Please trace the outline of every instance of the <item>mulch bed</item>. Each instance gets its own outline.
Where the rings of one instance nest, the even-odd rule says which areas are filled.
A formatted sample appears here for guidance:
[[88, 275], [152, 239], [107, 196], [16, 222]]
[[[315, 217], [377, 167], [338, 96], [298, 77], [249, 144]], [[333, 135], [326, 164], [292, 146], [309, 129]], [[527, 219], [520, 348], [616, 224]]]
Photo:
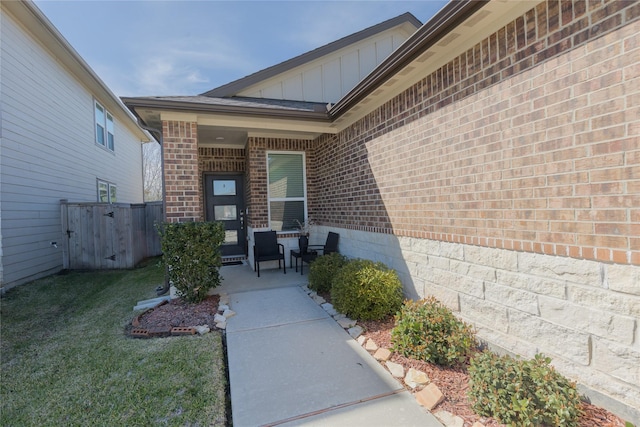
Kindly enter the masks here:
[[[467, 398], [467, 393], [469, 377], [467, 373], [466, 367], [458, 368], [447, 368], [420, 361], [415, 360], [393, 353], [391, 361], [402, 365], [406, 369], [413, 368], [425, 372], [430, 379], [443, 393], [446, 399], [433, 410], [445, 410], [464, 419], [464, 427], [471, 427], [475, 421], [479, 421], [487, 427], [499, 427], [504, 426], [495, 419], [481, 417], [473, 412]], [[613, 414], [603, 409], [587, 403], [583, 403], [583, 414], [579, 421], [579, 427], [625, 427], [625, 422]], [[380, 347], [391, 348], [391, 331], [394, 326], [394, 319], [390, 317], [381, 321], [363, 321], [357, 322], [363, 327], [365, 336], [372, 339]], [[404, 386], [409, 390], [411, 390], [408, 386]]]
[[156, 337], [163, 337], [173, 335], [190, 335], [195, 334], [195, 326], [208, 325], [211, 330], [215, 328], [214, 316], [217, 312], [219, 303], [219, 295], [210, 295], [206, 299], [199, 303], [189, 303], [179, 298], [168, 301], [146, 311], [140, 315], [133, 319], [131, 327], [127, 331], [130, 336], [139, 338]]

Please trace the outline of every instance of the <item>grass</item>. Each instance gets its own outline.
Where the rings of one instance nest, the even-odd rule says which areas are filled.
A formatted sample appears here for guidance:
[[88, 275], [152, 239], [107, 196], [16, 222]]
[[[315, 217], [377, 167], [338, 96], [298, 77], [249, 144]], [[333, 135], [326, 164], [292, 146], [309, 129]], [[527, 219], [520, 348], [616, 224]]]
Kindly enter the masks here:
[[187, 336], [156, 339], [132, 339], [124, 336], [124, 330], [136, 313], [131, 310], [137, 301], [154, 297], [155, 286], [163, 282], [163, 269], [151, 261], [145, 267], [133, 270], [81, 273], [53, 276], [11, 289], [0, 302], [1, 335], [0, 426], [42, 425], [63, 425], [67, 426], [106, 425], [146, 426], [151, 425], [226, 425], [226, 379], [222, 338], [218, 331], [201, 336]]

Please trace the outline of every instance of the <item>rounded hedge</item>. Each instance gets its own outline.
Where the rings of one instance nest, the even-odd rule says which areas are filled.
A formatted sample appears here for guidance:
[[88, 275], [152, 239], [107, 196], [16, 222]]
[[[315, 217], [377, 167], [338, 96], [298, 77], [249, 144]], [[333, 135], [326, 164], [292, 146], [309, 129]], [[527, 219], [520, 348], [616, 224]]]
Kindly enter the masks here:
[[334, 307], [340, 312], [356, 320], [378, 320], [390, 315], [395, 314], [402, 305], [402, 285], [395, 271], [388, 268], [383, 263], [367, 260], [358, 259], [350, 261], [342, 267], [332, 281], [331, 296]]
[[550, 364], [550, 359], [540, 354], [535, 355], [534, 359], [526, 360], [515, 359], [507, 355], [499, 356], [489, 351], [485, 351], [472, 359], [469, 368], [470, 387], [468, 393], [473, 409], [480, 415], [493, 417], [505, 424], [527, 427], [548, 426], [563, 426], [572, 427], [577, 426], [582, 407], [579, 394], [575, 384], [557, 372]]
[[332, 280], [347, 262], [347, 258], [339, 253], [330, 253], [332, 254], [323, 255], [317, 258], [311, 263], [309, 275], [309, 289], [319, 292], [330, 292], [332, 287]]
[[396, 317], [396, 324], [392, 332], [392, 342], [394, 350], [406, 357], [412, 358], [446, 366], [451, 366], [463, 363], [476, 347], [476, 342], [472, 328], [455, 316], [453, 312], [432, 296], [420, 301], [406, 301], [404, 305]]

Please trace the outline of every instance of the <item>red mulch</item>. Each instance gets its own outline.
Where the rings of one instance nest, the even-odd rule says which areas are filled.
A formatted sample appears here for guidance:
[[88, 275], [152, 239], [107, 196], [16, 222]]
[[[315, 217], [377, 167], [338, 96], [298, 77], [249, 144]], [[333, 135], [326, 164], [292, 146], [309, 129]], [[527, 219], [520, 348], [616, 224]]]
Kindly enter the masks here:
[[[471, 427], [475, 421], [479, 421], [487, 427], [498, 427], [504, 425], [492, 418], [486, 418], [476, 415], [471, 408], [466, 395], [468, 384], [468, 375], [465, 367], [459, 368], [447, 368], [432, 364], [407, 358], [394, 353], [390, 360], [404, 366], [405, 370], [412, 368], [425, 372], [430, 379], [443, 393], [445, 399], [436, 409], [450, 412], [464, 419], [464, 427]], [[603, 409], [587, 403], [583, 403], [583, 414], [579, 421], [579, 427], [625, 427], [625, 422], [613, 414]], [[370, 338], [380, 347], [391, 348], [391, 331], [395, 325], [392, 317], [381, 321], [362, 321], [358, 323], [365, 329], [364, 336]]]

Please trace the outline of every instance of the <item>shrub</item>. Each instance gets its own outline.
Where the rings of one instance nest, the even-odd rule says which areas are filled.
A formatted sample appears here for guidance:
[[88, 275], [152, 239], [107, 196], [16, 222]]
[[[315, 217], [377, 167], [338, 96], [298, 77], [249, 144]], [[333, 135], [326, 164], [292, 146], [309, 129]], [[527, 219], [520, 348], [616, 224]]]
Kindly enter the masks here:
[[378, 320], [396, 312], [402, 306], [402, 285], [395, 271], [388, 268], [382, 263], [359, 259], [347, 262], [337, 274], [332, 282], [331, 295], [333, 306], [339, 311], [355, 319], [366, 320]]
[[474, 410], [481, 415], [494, 417], [504, 424], [516, 426], [576, 426], [581, 410], [580, 398], [575, 385], [557, 372], [549, 365], [550, 359], [538, 354], [532, 360], [521, 360], [506, 356], [498, 356], [486, 350], [471, 360], [469, 369], [470, 383], [469, 396]]
[[391, 334], [394, 351], [411, 358], [446, 366], [451, 366], [465, 362], [470, 354], [476, 347], [476, 342], [471, 326], [458, 319], [449, 309], [433, 297], [418, 301], [406, 301], [396, 319], [396, 324]]
[[317, 292], [331, 292], [332, 280], [347, 262], [347, 258], [339, 253], [332, 253], [326, 255], [320, 256], [311, 263], [309, 275], [309, 288]]
[[200, 302], [206, 297], [209, 290], [218, 286], [221, 281], [219, 269], [222, 263], [220, 249], [225, 237], [224, 226], [218, 222], [187, 222], [183, 223], [165, 223], [158, 227], [163, 255], [163, 261], [167, 269], [169, 281], [176, 287], [177, 294], [187, 301], [192, 302]]

